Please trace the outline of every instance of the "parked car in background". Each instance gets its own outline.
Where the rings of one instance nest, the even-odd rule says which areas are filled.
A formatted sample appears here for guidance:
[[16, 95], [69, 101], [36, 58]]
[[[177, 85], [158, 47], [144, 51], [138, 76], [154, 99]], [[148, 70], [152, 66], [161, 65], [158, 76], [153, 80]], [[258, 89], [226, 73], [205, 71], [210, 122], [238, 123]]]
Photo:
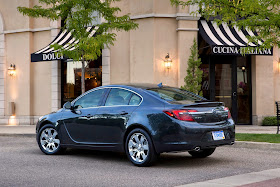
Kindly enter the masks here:
[[172, 87], [147, 84], [136, 84], [132, 85], [114, 85], [102, 86], [91, 90], [78, 97], [74, 101], [65, 103], [62, 109], [50, 114], [40, 117], [36, 127], [38, 145], [43, 152], [49, 155], [62, 153], [67, 147], [76, 148], [85, 148], [99, 150], [110, 151], [125, 152], [129, 160], [136, 166], [148, 166], [156, 161], [160, 153], [166, 152], [183, 151], [187, 151], [194, 157], [206, 157], [212, 154], [218, 146], [234, 144], [235, 138], [235, 126], [228, 109], [220, 102], [211, 102], [191, 92]]

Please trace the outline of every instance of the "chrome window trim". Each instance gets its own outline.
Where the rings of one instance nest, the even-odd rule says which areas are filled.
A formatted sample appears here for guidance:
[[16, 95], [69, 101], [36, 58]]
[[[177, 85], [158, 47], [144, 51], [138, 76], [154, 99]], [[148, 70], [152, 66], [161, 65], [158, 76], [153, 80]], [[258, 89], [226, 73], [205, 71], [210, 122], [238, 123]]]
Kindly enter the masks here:
[[132, 90], [126, 88], [120, 87], [104, 87], [102, 88], [98, 87], [93, 89], [92, 90], [81, 95], [71, 102], [71, 106], [73, 103], [74, 105], [76, 101], [82, 97], [94, 91], [96, 91], [102, 89], [114, 89], [114, 88], [126, 90], [131, 92], [139, 96], [141, 99], [140, 103], [137, 105], [119, 105], [107, 106], [103, 105], [105, 106], [99, 106], [93, 107], [81, 108], [84, 109], [94, 108], [105, 107], [112, 107], [127, 106], [140, 106], [142, 103], [144, 99], [140, 94]]

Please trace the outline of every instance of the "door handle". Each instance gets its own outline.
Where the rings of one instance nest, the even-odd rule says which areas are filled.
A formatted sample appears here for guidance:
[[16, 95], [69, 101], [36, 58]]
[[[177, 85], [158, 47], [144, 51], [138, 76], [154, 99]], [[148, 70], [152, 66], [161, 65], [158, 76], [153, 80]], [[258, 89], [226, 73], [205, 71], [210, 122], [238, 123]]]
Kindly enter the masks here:
[[127, 115], [129, 113], [125, 111], [123, 111], [119, 114], [122, 115]]
[[85, 117], [90, 118], [94, 117], [92, 116], [94, 115], [89, 114]]

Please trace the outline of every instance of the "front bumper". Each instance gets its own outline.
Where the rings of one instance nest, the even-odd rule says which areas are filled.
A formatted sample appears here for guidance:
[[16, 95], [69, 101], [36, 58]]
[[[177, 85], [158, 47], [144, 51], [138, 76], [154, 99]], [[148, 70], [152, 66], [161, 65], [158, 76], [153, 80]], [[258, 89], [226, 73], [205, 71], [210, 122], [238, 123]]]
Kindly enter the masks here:
[[[194, 150], [197, 146], [201, 149], [212, 148], [225, 145], [230, 145], [234, 144], [235, 140], [235, 126], [233, 120], [229, 119], [228, 121], [222, 124], [216, 125], [218, 124], [199, 124], [195, 122], [187, 122], [176, 120], [172, 120], [172, 125], [166, 125], [169, 127], [166, 129], [161, 129], [164, 130], [159, 133], [154, 139], [154, 143], [155, 147], [157, 153], [167, 152], [182, 151], [187, 151]], [[223, 130], [225, 136], [225, 140], [214, 140], [212, 134], [213, 131], [219, 131]]]

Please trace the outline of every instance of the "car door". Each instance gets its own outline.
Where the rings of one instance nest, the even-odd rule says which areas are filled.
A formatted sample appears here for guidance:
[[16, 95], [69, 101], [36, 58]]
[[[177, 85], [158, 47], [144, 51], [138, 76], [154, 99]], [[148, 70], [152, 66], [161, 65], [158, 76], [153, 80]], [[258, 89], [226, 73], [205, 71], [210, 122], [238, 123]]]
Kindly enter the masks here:
[[92, 144], [96, 142], [97, 133], [95, 119], [96, 121], [96, 113], [106, 93], [109, 89], [98, 89], [87, 93], [76, 100], [75, 100], [73, 104], [72, 103], [74, 109], [65, 111], [64, 115], [63, 116], [63, 121], [68, 134], [72, 140], [76, 143]]
[[105, 103], [97, 112], [96, 117], [96, 122], [100, 133], [98, 138], [98, 142], [102, 143], [111, 144], [122, 144], [122, 135], [126, 128], [126, 125], [134, 110], [138, 107], [142, 100], [141, 96], [129, 90], [118, 88], [112, 88], [109, 93]]

